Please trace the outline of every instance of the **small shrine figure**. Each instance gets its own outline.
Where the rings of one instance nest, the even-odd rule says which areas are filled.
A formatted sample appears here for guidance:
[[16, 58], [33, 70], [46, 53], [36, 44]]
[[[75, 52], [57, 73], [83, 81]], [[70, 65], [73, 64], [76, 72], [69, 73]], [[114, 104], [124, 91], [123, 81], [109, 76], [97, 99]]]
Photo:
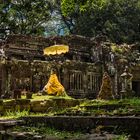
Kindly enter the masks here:
[[66, 96], [67, 95], [65, 91], [65, 89], [61, 83], [60, 83], [56, 74], [56, 70], [54, 68], [53, 70], [52, 68], [50, 77], [48, 81], [48, 82], [43, 89], [43, 91], [44, 91], [49, 95], [64, 96]]
[[121, 91], [121, 95], [124, 96], [128, 96], [129, 93], [132, 92], [132, 80], [133, 76], [130, 72], [129, 74], [129, 70], [127, 66], [126, 66], [124, 71], [122, 75], [121, 73], [122, 88]]
[[114, 56], [113, 52], [111, 52], [109, 53], [110, 57], [110, 62], [114, 63], [115, 56]]
[[3, 48], [3, 46], [0, 50], [0, 55], [1, 57], [5, 57], [5, 52]]
[[104, 72], [103, 76], [102, 81], [101, 89], [100, 90], [97, 98], [100, 99], [108, 100], [109, 99], [113, 99], [112, 89], [111, 80], [111, 79], [107, 72]]

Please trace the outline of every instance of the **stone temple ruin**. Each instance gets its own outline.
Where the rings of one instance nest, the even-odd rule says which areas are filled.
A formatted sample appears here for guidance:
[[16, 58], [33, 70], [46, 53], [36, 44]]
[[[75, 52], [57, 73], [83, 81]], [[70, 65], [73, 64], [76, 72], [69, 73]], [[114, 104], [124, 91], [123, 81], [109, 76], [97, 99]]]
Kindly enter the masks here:
[[[109, 51], [106, 46], [109, 46], [104, 37], [90, 38], [79, 36], [69, 35], [71, 36], [47, 37], [49, 38], [27, 36], [21, 35], [10, 35], [5, 41], [0, 44], [1, 49], [0, 53], [1, 57], [0, 70], [0, 95], [6, 95], [10, 97], [13, 93], [15, 89], [20, 89], [30, 91], [35, 93], [41, 90], [48, 80], [50, 73], [51, 68], [54, 67], [57, 69], [57, 74], [59, 79], [64, 86], [68, 95], [77, 98], [96, 98], [101, 86], [102, 76], [104, 71], [108, 71], [111, 77], [113, 86], [112, 89], [114, 96], [119, 95], [121, 88], [121, 84], [120, 76], [124, 68], [116, 67], [117, 63], [115, 62], [117, 57]], [[69, 52], [58, 56], [43, 56], [43, 49], [54, 44], [64, 44], [69, 46]], [[134, 75], [133, 78], [132, 87], [138, 97], [140, 95], [138, 92], [140, 89], [140, 73], [139, 75], [140, 68], [137, 64], [134, 69], [130, 72]]]

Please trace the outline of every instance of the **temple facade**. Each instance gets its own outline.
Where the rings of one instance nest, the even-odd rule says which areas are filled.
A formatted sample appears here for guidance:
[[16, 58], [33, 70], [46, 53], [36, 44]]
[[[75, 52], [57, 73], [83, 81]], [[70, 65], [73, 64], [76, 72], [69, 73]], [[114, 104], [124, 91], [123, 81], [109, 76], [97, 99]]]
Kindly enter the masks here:
[[[121, 89], [120, 84], [120, 76], [123, 70], [123, 67], [120, 68], [116, 62], [116, 57], [108, 48], [110, 44], [106, 43], [103, 37], [97, 38], [88, 38], [86, 37], [73, 35], [69, 36], [42, 38], [44, 37], [37, 37], [18, 35], [10, 35], [5, 41], [0, 44], [0, 53], [1, 57], [0, 70], [0, 95], [4, 95], [11, 96], [16, 88], [17, 89], [28, 90], [35, 93], [43, 89], [44, 86], [47, 82], [52, 68], [56, 68], [58, 78], [65, 88], [67, 93], [71, 96], [77, 98], [96, 98], [101, 86], [102, 76], [104, 71], [108, 71], [108, 72], [111, 77], [113, 86], [112, 89], [115, 96], [118, 95]], [[50, 56], [43, 56], [43, 49], [50, 46], [55, 44], [64, 44], [69, 46], [69, 52], [65, 54]], [[138, 65], [132, 69], [133, 79], [132, 86], [138, 96], [140, 96], [139, 90], [140, 86], [140, 76], [139, 72], [140, 68]]]
[[[89, 38], [78, 36], [72, 36], [58, 37], [46, 38], [16, 35], [12, 35], [14, 36], [9, 36], [3, 45], [1, 45], [1, 50], [4, 51], [4, 54], [1, 54], [0, 81], [1, 95], [6, 94], [11, 96], [13, 91], [18, 88], [29, 90], [35, 93], [41, 90], [47, 82], [49, 77], [51, 68], [55, 67], [57, 70], [57, 74], [60, 81], [64, 86], [66, 90], [69, 95], [77, 98], [82, 97], [95, 98], [100, 88], [102, 73], [102, 69], [101, 65], [93, 63], [93, 48], [97, 44], [90, 42]], [[69, 46], [69, 52], [58, 56], [43, 56], [43, 49], [54, 44], [65, 44]], [[97, 56], [97, 60], [101, 56]]]

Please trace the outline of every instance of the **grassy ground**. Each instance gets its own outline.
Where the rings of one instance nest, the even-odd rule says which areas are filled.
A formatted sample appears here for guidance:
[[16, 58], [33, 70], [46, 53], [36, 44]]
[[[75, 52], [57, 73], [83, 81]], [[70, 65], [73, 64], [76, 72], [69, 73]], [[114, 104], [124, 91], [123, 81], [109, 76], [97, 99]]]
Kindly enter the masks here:
[[126, 104], [127, 105], [140, 106], [140, 98], [134, 97], [135, 98], [126, 99], [128, 98], [124, 99], [120, 99], [116, 100], [118, 99], [114, 100], [95, 100], [97, 99], [93, 100], [85, 100], [81, 103], [81, 107], [82, 105], [85, 106], [100, 105], [98, 106], [103, 105], [109, 105], [120, 104], [124, 104], [125, 105]]
[[57, 115], [70, 115], [91, 116], [115, 116], [140, 116], [140, 98], [133, 98], [131, 99], [112, 100], [86, 100], [82, 101], [80, 105], [75, 107], [69, 108], [67, 108], [64, 110], [59, 111], [54, 114]]
[[[59, 98], [68, 99], [73, 99], [73, 98], [69, 96], [63, 97], [65, 96], [53, 96], [45, 95], [41, 95], [33, 94], [32, 98], [30, 99], [31, 101], [38, 100], [42, 100], [55, 99], [61, 99]], [[4, 102], [12, 100], [15, 100], [13, 99], [3, 99]], [[22, 95], [21, 98], [22, 99], [26, 99], [26, 96]]]
[[[120, 104], [124, 104], [136, 106], [140, 106], [140, 98], [135, 97], [133, 98], [128, 99], [124, 99], [108, 100], [99, 100], [95, 99], [91, 100], [85, 99], [79, 99], [81, 102], [81, 106], [90, 106], [99, 105], [97, 106], [104, 105], [109, 105]], [[68, 99], [75, 99], [69, 96], [64, 96], [66, 97], [62, 96], [57, 96], [43, 95], [33, 94], [32, 98], [29, 100], [33, 101], [38, 100], [43, 100], [56, 99], [60, 99], [62, 98], [67, 100]], [[3, 99], [4, 102], [12, 100], [15, 100], [13, 99]], [[22, 94], [21, 99], [26, 99], [26, 96], [23, 96]]]
[[[70, 107], [63, 109], [59, 109], [59, 107], [55, 108], [50, 111], [49, 111], [46, 113], [34, 113], [30, 112], [27, 110], [11, 112], [10, 111], [5, 113], [5, 115], [0, 117], [1, 119], [14, 118], [18, 118], [24, 116], [42, 116], [46, 115], [50, 116], [57, 115], [74, 115], [92, 116], [90, 115], [96, 116], [100, 115], [115, 116], [113, 115], [122, 116], [140, 116], [140, 98], [134, 98], [130, 99], [112, 100], [90, 100], [84, 99], [80, 100], [80, 105], [78, 105], [74, 107]], [[42, 95], [44, 96], [38, 96], [35, 94], [34, 93], [32, 100], [31, 98], [31, 103], [32, 101], [41, 100], [58, 99], [62, 98], [67, 100], [72, 99], [73, 101], [73, 98], [69, 97], [62, 97], [52, 96], [48, 96]], [[24, 99], [27, 97], [23, 96], [22, 95], [22, 99]], [[8, 101], [10, 100], [4, 100], [4, 102]], [[112, 108], [113, 106], [113, 109], [109, 109]]]
[[[0, 119], [17, 119], [21, 117], [28, 116], [36, 116], [55, 115], [78, 115], [87, 116], [91, 115], [96, 116], [109, 116], [107, 115], [113, 116], [115, 115], [120, 116], [124, 115], [126, 116], [133, 115], [131, 116], [139, 115], [140, 117], [140, 98], [132, 98], [130, 99], [110, 100], [96, 100], [81, 99], [80, 101], [80, 105], [73, 107], [69, 107], [64, 109], [60, 109], [52, 111], [45, 113], [32, 113], [27, 110], [11, 112], [7, 112], [5, 115], [5, 116], [0, 117]], [[31, 132], [39, 134], [43, 134], [48, 133], [46, 134], [51, 135], [62, 138], [73, 137], [78, 137], [82, 136], [82, 134], [78, 132], [74, 133], [76, 132], [70, 133], [71, 132], [58, 131], [52, 128], [47, 128], [43, 126], [39, 127], [15, 127], [13, 131], [24, 131]], [[56, 99], [63, 98], [67, 100], [72, 99], [74, 98], [69, 97], [64, 97], [48, 96], [42, 95], [44, 96], [37, 96], [35, 93], [32, 98], [31, 101], [42, 100]], [[127, 138], [127, 136], [125, 135], [121, 135], [117, 138], [113, 140], [126, 140]], [[108, 106], [110, 107], [118, 105], [117, 106], [115, 109], [114, 109], [108, 110], [110, 109], [106, 107]], [[22, 95], [22, 99], [24, 99], [27, 97], [23, 96]], [[8, 101], [9, 100], [4, 100], [4, 102]], [[123, 104], [123, 108], [122, 106]]]
[[[61, 98], [68, 99], [74, 99], [72, 97], [68, 96], [56, 96], [44, 95], [38, 96], [37, 94], [33, 94], [31, 101], [32, 100], [42, 100], [55, 99]], [[27, 97], [23, 96], [21, 97], [24, 99]]]

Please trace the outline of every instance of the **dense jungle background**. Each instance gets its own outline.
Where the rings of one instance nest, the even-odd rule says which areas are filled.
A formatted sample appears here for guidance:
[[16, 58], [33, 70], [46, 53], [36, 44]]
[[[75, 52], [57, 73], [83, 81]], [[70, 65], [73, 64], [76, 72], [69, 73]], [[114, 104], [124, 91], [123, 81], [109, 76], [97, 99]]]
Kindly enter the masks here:
[[41, 1], [35, 0], [0, 0], [0, 33], [1, 39], [5, 38], [7, 34], [23, 34], [44, 36], [57, 35], [75, 34], [87, 36], [92, 37], [99, 35], [103, 35], [108, 37], [112, 42], [119, 43], [134, 43], [139, 42], [140, 36], [140, 0], [39, 0]]

